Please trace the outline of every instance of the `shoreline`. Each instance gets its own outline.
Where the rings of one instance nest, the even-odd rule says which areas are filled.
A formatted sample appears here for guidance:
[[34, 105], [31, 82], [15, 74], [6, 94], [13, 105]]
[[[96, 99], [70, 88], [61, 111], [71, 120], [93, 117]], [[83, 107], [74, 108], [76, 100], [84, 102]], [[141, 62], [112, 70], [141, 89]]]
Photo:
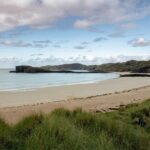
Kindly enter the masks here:
[[56, 101], [44, 103], [39, 103], [31, 105], [25, 105], [13, 107], [10, 107], [0, 108], [0, 118], [4, 119], [5, 122], [11, 125], [13, 125], [17, 123], [27, 116], [34, 114], [41, 114], [39, 113], [47, 114], [58, 108], [64, 108], [69, 110], [73, 110], [77, 108], [80, 108], [85, 111], [95, 113], [103, 112], [107, 112], [117, 110], [121, 107], [125, 107], [126, 105], [136, 103], [140, 103], [150, 98], [150, 85], [148, 86], [142, 87], [129, 90], [122, 91], [120, 92], [110, 93], [102, 95], [97, 95], [88, 97], [72, 99], [68, 100]]
[[150, 78], [148, 77], [133, 77], [135, 78], [127, 77], [123, 77], [125, 78], [120, 78], [110, 79], [102, 81], [98, 81], [93, 83], [79, 84], [68, 85], [40, 88], [30, 91], [12, 91], [10, 92], [6, 91], [0, 92], [0, 108], [11, 107], [23, 106], [28, 105], [32, 105], [36, 104], [43, 103], [58, 101], [68, 100], [84, 98], [93, 96], [98, 95], [98, 96], [103, 95], [110, 93], [121, 92], [127, 90], [131, 90], [137, 88], [148, 86], [150, 86]]
[[30, 91], [13, 93], [9, 92], [0, 92], [0, 117], [10, 124], [15, 124], [27, 116], [36, 113], [49, 113], [54, 110], [58, 108], [65, 108], [71, 110], [78, 108], [81, 108], [86, 111], [93, 112], [105, 112], [115, 110], [119, 108], [120, 106], [124, 106], [131, 103], [137, 103], [142, 102], [150, 98], [150, 77], [133, 77], [135, 78], [127, 77], [123, 77], [125, 78], [120, 78], [107, 80], [89, 84], [72, 85], [57, 87], [45, 88], [39, 89], [35, 91]]
[[[0, 88], [0, 92], [20, 92], [31, 91], [44, 88], [56, 87], [63, 86], [71, 85], [86, 84], [96, 83], [97, 82], [106, 80], [111, 79], [117, 78], [119, 77], [119, 73], [100, 73], [100, 77], [99, 75], [95, 77], [82, 79], [83, 77], [82, 75], [81, 78], [82, 76], [81, 80], [79, 76], [79, 80], [75, 80], [77, 79], [70, 81], [72, 80], [66, 81], [66, 78], [63, 82], [63, 80], [59, 81], [56, 77], [56, 81], [52, 82], [51, 80], [45, 81], [43, 83], [38, 81], [36, 85], [36, 79], [35, 82], [31, 83], [31, 84], [27, 82], [27, 84], [23, 84], [19, 85], [18, 82], [14, 83], [16, 82], [12, 83], [15, 84], [11, 86], [7, 86], [5, 88], [5, 84], [4, 87], [2, 86], [3, 84], [2, 84]], [[102, 74], [107, 74], [109, 75], [105, 77], [106, 76]], [[34, 75], [33, 73], [31, 76], [32, 77], [32, 76], [33, 75], [34, 77], [35, 73]], [[27, 73], [22, 73], [25, 74], [27, 75]], [[48, 78], [51, 77], [50, 75], [49, 77], [46, 78]], [[32, 78], [28, 78], [31, 80]], [[58, 77], [61, 78], [61, 77], [62, 76]], [[9, 85], [8, 82], [6, 85], [8, 84]], [[58, 72], [57, 75], [59, 74]], [[36, 75], [35, 77], [37, 77]], [[102, 78], [101, 76], [102, 75]], [[52, 77], [53, 78], [53, 75]]]
[[0, 90], [0, 94], [2, 92], [13, 92], [11, 93], [15, 92], [13, 93], [17, 92], [21, 92], [34, 91], [41, 89], [47, 88], [60, 87], [67, 86], [78, 85], [82, 85], [91, 84], [98, 83], [102, 81], [110, 80], [120, 78], [119, 76], [117, 77], [113, 77], [115, 78], [101, 80], [97, 79], [97, 80], [86, 81], [75, 83], [77, 82], [73, 83], [59, 84], [43, 86], [35, 87], [31, 88], [17, 89], [12, 89], [4, 90]]
[[142, 89], [150, 89], [150, 85], [146, 86], [145, 86], [131, 89], [118, 92], [110, 93], [108, 93], [100, 95], [95, 95], [86, 97], [82, 97], [69, 99], [60, 100], [56, 101], [44, 102], [32, 104], [20, 105], [16, 106], [4, 107], [0, 107], [0, 110], [11, 109], [15, 108], [19, 108], [31, 106], [32, 108], [32, 106], [36, 106], [45, 104], [58, 103], [62, 102], [66, 102], [70, 101], [68, 102], [75, 101], [80, 101], [88, 99], [97, 98], [108, 96], [119, 94], [132, 92], [133, 91], [138, 91]]

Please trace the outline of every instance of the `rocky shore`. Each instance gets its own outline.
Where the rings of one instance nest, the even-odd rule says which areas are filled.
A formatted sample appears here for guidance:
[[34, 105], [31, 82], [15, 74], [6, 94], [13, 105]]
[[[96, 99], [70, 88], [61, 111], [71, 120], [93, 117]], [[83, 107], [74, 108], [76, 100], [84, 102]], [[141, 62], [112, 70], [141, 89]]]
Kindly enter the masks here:
[[82, 71], [84, 70], [80, 70], [76, 71], [75, 69], [75, 71], [67, 70], [58, 69], [60, 70], [54, 70], [46, 69], [42, 67], [38, 67], [26, 66], [16, 66], [15, 71], [10, 71], [10, 73], [108, 73], [103, 71], [89, 70], [91, 71], [86, 70]]
[[123, 74], [119, 76], [121, 77], [150, 77], [150, 74], [144, 73], [130, 73], [128, 74]]

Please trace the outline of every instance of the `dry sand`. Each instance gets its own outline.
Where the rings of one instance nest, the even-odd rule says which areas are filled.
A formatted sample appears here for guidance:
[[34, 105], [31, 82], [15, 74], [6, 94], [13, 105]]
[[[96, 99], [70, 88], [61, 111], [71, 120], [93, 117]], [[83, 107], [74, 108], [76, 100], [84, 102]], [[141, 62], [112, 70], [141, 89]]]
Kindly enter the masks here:
[[137, 102], [141, 102], [146, 99], [150, 98], [150, 77], [133, 77], [135, 78], [128, 77], [124, 77], [126, 78], [121, 78], [103, 81], [95, 83], [89, 84], [67, 85], [68, 86], [53, 87], [38, 89], [31, 91], [27, 91], [5, 92], [0, 92], [0, 117], [6, 120], [9, 124], [14, 124], [21, 120], [24, 117], [30, 114], [39, 112], [48, 113], [57, 108], [63, 107], [71, 110], [80, 107], [84, 110], [89, 111], [95, 112], [100, 111], [106, 111], [113, 110], [117, 108], [121, 105], [125, 105], [131, 103]]

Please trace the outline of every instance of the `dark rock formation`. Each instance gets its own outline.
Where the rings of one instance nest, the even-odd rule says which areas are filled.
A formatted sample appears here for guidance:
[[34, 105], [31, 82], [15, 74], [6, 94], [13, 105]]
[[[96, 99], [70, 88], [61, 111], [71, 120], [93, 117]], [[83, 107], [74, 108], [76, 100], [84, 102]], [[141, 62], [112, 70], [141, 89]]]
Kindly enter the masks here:
[[132, 74], [128, 74], [120, 75], [120, 77], [150, 77], [150, 74], [145, 74], [141, 73], [137, 74], [139, 73], [134, 74], [136, 73]]
[[70, 73], [73, 71], [60, 70], [62, 71], [53, 71], [39, 67], [25, 66], [16, 66], [16, 70], [14, 71], [10, 71], [10, 73], [60, 73], [58, 72], [63, 73]]
[[16, 66], [16, 70], [14, 71], [10, 71], [10, 73], [79, 73], [77, 74], [82, 73], [101, 73], [98, 71], [93, 71], [95, 70], [88, 72], [89, 71], [82, 72], [84, 71], [77, 71], [63, 70], [51, 70], [40, 67], [25, 66]]
[[25, 66], [16, 66], [16, 70], [13, 72], [20, 73], [38, 73], [43, 72], [47, 72], [50, 71], [39, 67]]
[[[99, 65], [89, 65], [89, 66], [77, 63], [71, 64], [67, 64], [51, 66], [34, 67], [30, 66], [16, 66], [16, 70], [10, 72], [23, 73], [56, 73], [54, 72], [61, 73], [100, 73], [117, 72], [131, 72], [136, 74], [137, 73], [150, 73], [150, 60], [148, 61], [138, 61], [132, 60], [130, 61], [129, 61], [121, 63], [111, 63]], [[82, 70], [86, 70], [88, 72], [83, 72]], [[135, 75], [131, 75], [129, 76], [133, 76]], [[142, 76], [141, 74], [140, 76]]]
[[31, 66], [16, 66], [16, 72], [19, 72], [17, 73], [21, 72], [25, 72], [26, 69], [31, 68]]

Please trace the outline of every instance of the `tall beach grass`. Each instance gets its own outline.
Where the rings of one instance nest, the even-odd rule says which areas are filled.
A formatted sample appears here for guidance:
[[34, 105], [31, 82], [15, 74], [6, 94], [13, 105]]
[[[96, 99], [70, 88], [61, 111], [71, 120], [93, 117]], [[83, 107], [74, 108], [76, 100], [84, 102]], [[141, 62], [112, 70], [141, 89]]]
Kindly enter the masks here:
[[80, 108], [73, 111], [69, 111], [64, 109], [58, 109], [47, 115], [32, 115], [24, 119], [20, 122], [14, 126], [7, 125], [3, 120], [0, 120], [0, 150], [150, 150], [150, 99], [141, 104], [131, 104], [127, 106], [116, 111], [104, 113], [91, 113], [83, 112]]

